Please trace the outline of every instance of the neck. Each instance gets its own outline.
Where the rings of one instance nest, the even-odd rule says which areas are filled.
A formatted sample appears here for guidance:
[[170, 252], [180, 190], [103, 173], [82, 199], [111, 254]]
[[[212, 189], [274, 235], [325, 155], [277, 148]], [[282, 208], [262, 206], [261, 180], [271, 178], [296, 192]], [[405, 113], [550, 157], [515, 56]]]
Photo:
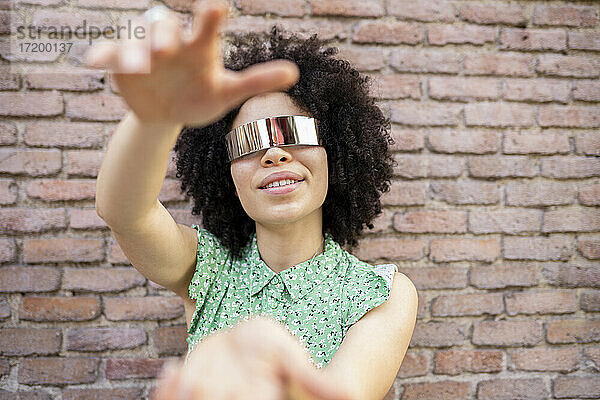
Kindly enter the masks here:
[[309, 260], [316, 254], [318, 255], [324, 251], [324, 247], [322, 229], [322, 208], [320, 208], [300, 220], [290, 223], [269, 225], [256, 222], [256, 236], [257, 244], [260, 256], [267, 266], [277, 273], [305, 261]]

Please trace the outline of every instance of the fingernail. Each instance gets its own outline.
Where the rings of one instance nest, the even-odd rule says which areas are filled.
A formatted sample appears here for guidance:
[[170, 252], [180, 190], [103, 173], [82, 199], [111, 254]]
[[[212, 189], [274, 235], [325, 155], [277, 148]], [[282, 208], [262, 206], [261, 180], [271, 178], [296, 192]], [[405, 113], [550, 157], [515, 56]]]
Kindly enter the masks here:
[[136, 72], [141, 69], [144, 64], [144, 54], [143, 50], [139, 47], [132, 46], [124, 55], [123, 64], [124, 69], [128, 72]]

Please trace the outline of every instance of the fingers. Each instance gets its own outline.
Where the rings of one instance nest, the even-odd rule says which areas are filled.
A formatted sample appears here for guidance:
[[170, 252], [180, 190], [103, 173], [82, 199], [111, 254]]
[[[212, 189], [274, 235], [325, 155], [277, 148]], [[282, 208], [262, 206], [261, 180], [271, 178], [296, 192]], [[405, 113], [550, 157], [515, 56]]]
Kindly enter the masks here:
[[180, 367], [179, 363], [171, 362], [167, 362], [164, 366], [161, 372], [158, 384], [154, 389], [150, 397], [151, 400], [178, 400], [175, 396], [176, 391], [180, 384], [180, 374], [179, 376]]
[[202, 1], [196, 1], [193, 5], [192, 37], [190, 43], [190, 47], [201, 47], [206, 45], [219, 39], [219, 26], [228, 14], [228, 4], [222, 0], [204, 0]]
[[252, 65], [244, 70], [236, 72], [231, 72], [225, 75], [222, 90], [223, 97], [231, 104], [236, 105], [248, 98], [264, 92], [283, 90], [287, 89], [295, 84], [299, 78], [300, 74], [298, 66], [294, 63], [288, 60], [281, 59]]
[[158, 56], [169, 56], [178, 52], [182, 45], [182, 35], [180, 21], [176, 15], [171, 13], [166, 16], [153, 23], [150, 28], [151, 44], [153, 55]]

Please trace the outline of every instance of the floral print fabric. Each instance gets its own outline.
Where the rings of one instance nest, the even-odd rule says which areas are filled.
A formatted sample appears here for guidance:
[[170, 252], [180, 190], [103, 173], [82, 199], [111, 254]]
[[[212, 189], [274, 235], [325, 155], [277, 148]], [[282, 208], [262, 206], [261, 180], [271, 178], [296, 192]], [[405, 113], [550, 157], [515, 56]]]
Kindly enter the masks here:
[[383, 303], [389, 296], [393, 275], [397, 268], [394, 264], [371, 266], [341, 248], [329, 233], [325, 233], [324, 252], [308, 260], [277, 273], [272, 270], [261, 260], [254, 232], [245, 248], [241, 259], [233, 259], [230, 253], [211, 232], [192, 224], [198, 233], [197, 259], [196, 270], [189, 287], [189, 296], [197, 301], [188, 332], [188, 354], [205, 337], [215, 331], [232, 326], [251, 315], [258, 314], [268, 315], [283, 323], [291, 333], [297, 337], [311, 356], [313, 362], [319, 369], [328, 364], [341, 344], [349, 328], [371, 309]]

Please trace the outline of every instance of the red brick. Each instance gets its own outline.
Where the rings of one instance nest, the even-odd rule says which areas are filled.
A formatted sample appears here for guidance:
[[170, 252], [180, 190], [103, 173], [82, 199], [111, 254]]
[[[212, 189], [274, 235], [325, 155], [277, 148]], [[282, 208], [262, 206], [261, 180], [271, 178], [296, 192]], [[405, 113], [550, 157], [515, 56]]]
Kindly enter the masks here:
[[573, 82], [573, 99], [591, 102], [600, 102], [600, 82], [593, 80], [579, 80]]
[[591, 27], [595, 26], [598, 20], [597, 12], [595, 8], [591, 6], [560, 5], [539, 5], [535, 7], [532, 18], [533, 25], [563, 25], [577, 27]]
[[75, 291], [89, 291], [102, 292], [121, 291], [145, 284], [146, 278], [133, 268], [87, 268], [83, 269], [77, 268], [65, 268], [63, 276], [62, 288]]
[[23, 174], [33, 176], [39, 176], [56, 174], [61, 168], [62, 161], [61, 158], [61, 152], [57, 150], [36, 150], [0, 149], [0, 172], [12, 174]]
[[585, 311], [600, 311], [600, 290], [589, 290], [591, 291], [586, 291], [581, 294], [581, 298], [580, 305], [581, 309]]
[[522, 26], [526, 25], [528, 20], [526, 10], [523, 6], [515, 4], [503, 4], [501, 1], [488, 4], [468, 3], [462, 5], [459, 10], [460, 16], [461, 18], [471, 22], [482, 24], [502, 24]]
[[352, 66], [360, 71], [373, 71], [382, 69], [385, 65], [384, 57], [382, 49], [378, 47], [374, 48], [370, 48], [365, 46], [357, 47], [349, 47], [339, 46], [339, 53], [333, 56], [337, 59], [341, 59], [348, 60]]
[[102, 147], [104, 140], [104, 126], [100, 123], [75, 123], [59, 121], [34, 121], [25, 124], [25, 129], [23, 138], [25, 143], [30, 146], [53, 147], [76, 147], [80, 148], [87, 147]]
[[313, 15], [330, 15], [349, 16], [372, 17], [383, 16], [385, 13], [384, 9], [380, 1], [376, 0], [312, 0], [311, 5]]
[[437, 262], [466, 261], [477, 261], [492, 262], [500, 256], [500, 246], [497, 239], [440, 239], [438, 240], [432, 240], [430, 244], [430, 252], [429, 256], [432, 261]]
[[54, 291], [58, 289], [60, 285], [60, 273], [58, 269], [49, 267], [25, 266], [8, 266], [0, 268], [0, 292], [45, 292]]
[[591, 232], [600, 231], [600, 210], [591, 208], [578, 207], [580, 208], [564, 208], [544, 211], [544, 221], [542, 227], [542, 232]]
[[526, 29], [506, 28], [500, 30], [500, 43], [499, 48], [507, 50], [519, 50], [532, 51], [547, 50], [558, 51], [566, 49], [566, 34], [564, 30], [556, 29]]
[[66, 400], [137, 400], [143, 398], [143, 389], [135, 387], [120, 387], [109, 389], [101, 388], [97, 389], [79, 388], [74, 388], [64, 389], [62, 393], [62, 399]]
[[511, 131], [504, 134], [503, 149], [504, 154], [528, 154], [532, 153], [543, 154], [547, 154], [570, 153], [569, 136], [564, 133], [554, 132], [544, 132], [539, 134]]
[[5, 319], [11, 316], [11, 310], [10, 305], [7, 300], [5, 296], [0, 296], [0, 320], [1, 320]]
[[106, 229], [107, 227], [105, 221], [100, 218], [96, 212], [95, 208], [89, 208], [87, 209], [73, 209], [70, 211], [69, 226], [74, 229]]
[[370, 92], [373, 96], [382, 99], [389, 99], [410, 98], [419, 99], [421, 96], [420, 78], [409, 75], [388, 74], [384, 75], [371, 75], [372, 81]]
[[64, 209], [56, 208], [35, 209], [23, 207], [16, 207], [12, 208], [6, 208], [0, 209], [0, 231], [15, 233], [38, 233], [50, 230], [61, 229], [67, 228], [66, 217]]
[[509, 182], [505, 188], [506, 198], [506, 204], [513, 206], [541, 206], [560, 205], [573, 204], [576, 191], [573, 184], [565, 182], [527, 181], [529, 182]]
[[474, 25], [464, 25], [460, 26], [450, 25], [430, 25], [428, 28], [428, 41], [430, 45], [445, 45], [449, 43], [454, 44], [462, 44], [466, 43], [478, 45], [482, 45], [488, 42], [495, 42], [495, 29], [491, 27], [485, 27]]
[[483, 211], [474, 210], [469, 212], [469, 231], [477, 234], [496, 233], [502, 233], [515, 234], [525, 232], [536, 232], [540, 230], [542, 212], [538, 210], [530, 210], [506, 208], [497, 210]]
[[429, 358], [425, 353], [421, 352], [417, 353], [409, 349], [406, 354], [404, 358], [401, 366], [397, 376], [403, 378], [427, 375], [430, 356]]
[[428, 131], [427, 138], [428, 147], [435, 152], [444, 153], [472, 153], [477, 154], [496, 153], [500, 147], [500, 132], [483, 129], [453, 130], [455, 129], [439, 129]]
[[0, 121], [0, 144], [6, 145], [15, 144], [17, 141], [17, 128], [15, 124], [11, 122]]
[[574, 49], [600, 51], [600, 32], [594, 31], [569, 31], [569, 48]]
[[516, 79], [505, 79], [504, 98], [509, 100], [522, 101], [549, 102], [555, 101], [565, 103], [569, 100], [570, 88], [569, 82], [563, 80], [551, 79]]
[[538, 343], [542, 340], [542, 326], [540, 322], [527, 320], [501, 320], [499, 321], [478, 321], [474, 323], [472, 342], [477, 345], [514, 346], [519, 346], [534, 345]]
[[442, 178], [443, 177], [457, 177], [464, 171], [464, 161], [461, 157], [443, 155], [429, 154], [427, 156], [414, 154], [397, 154], [394, 158], [398, 164], [394, 169], [394, 174], [409, 179], [428, 177]]
[[531, 177], [537, 175], [539, 168], [534, 160], [528, 157], [522, 156], [505, 156], [501, 157], [494, 155], [473, 156], [468, 158], [468, 167], [470, 176], [482, 178], [522, 177]]
[[503, 255], [505, 259], [545, 260], [566, 260], [570, 258], [573, 252], [573, 244], [571, 239], [567, 235], [556, 235], [533, 237], [504, 237], [503, 245], [504, 249]]
[[159, 356], [168, 355], [183, 355], [187, 350], [187, 345], [186, 341], [187, 335], [187, 329], [185, 325], [179, 326], [166, 326], [157, 328], [152, 334], [154, 346]]
[[372, 233], [387, 233], [391, 232], [392, 228], [393, 210], [383, 208], [382, 213], [378, 216], [372, 221], [374, 228], [372, 229], [368, 229], [365, 231]]
[[0, 330], [0, 353], [5, 356], [49, 355], [59, 353], [61, 345], [61, 332], [57, 329], [44, 329], [22, 328], [5, 328]]
[[502, 351], [494, 350], [443, 350], [435, 352], [434, 359], [434, 374], [458, 375], [467, 372], [475, 373], [498, 372], [502, 371], [504, 355]]
[[43, 92], [0, 92], [0, 115], [11, 116], [54, 116], [62, 114], [64, 109], [62, 95], [58, 92], [56, 90]]
[[283, 2], [270, 0], [258, 0], [260, 1], [252, 0], [239, 0], [236, 4], [237, 7], [242, 13], [247, 14], [259, 15], [264, 14], [273, 14], [283, 16], [293, 16], [300, 17], [306, 14], [306, 3], [301, 0], [292, 0]]
[[119, 328], [103, 327], [101, 328], [90, 328], [70, 329], [67, 334], [67, 349], [71, 351], [99, 351], [121, 349], [130, 349], [138, 347], [146, 343], [147, 339], [145, 331], [139, 328]]
[[537, 399], [541, 400], [550, 398], [544, 380], [540, 378], [497, 378], [478, 382], [477, 387], [477, 399], [486, 400], [501, 400], [518, 398], [523, 399]]
[[521, 54], [467, 54], [464, 58], [464, 73], [467, 75], [495, 75], [518, 76], [522, 76], [529, 77], [534, 75], [534, 60], [531, 55]]
[[480, 315], [489, 314], [493, 315], [502, 313], [504, 308], [502, 293], [467, 293], [456, 295], [440, 295], [433, 299], [431, 306], [431, 310], [432, 316], [457, 316]]
[[103, 243], [103, 239], [78, 239], [63, 237], [65, 238], [35, 239], [23, 239], [23, 261], [27, 263], [50, 262], [97, 262], [103, 260], [104, 256]]
[[406, 205], [421, 205], [425, 204], [427, 191], [426, 184], [422, 182], [415, 182], [399, 180], [397, 181], [392, 181], [392, 185], [389, 192], [384, 193], [381, 198], [382, 204], [395, 206]]
[[74, 91], [92, 91], [100, 89], [104, 86], [104, 72], [100, 71], [83, 71], [79, 70], [74, 73], [34, 72], [25, 74], [25, 80], [28, 88], [39, 89], [56, 89]]
[[395, 213], [393, 225], [395, 230], [402, 232], [422, 233], [426, 232], [441, 233], [461, 233], [466, 232], [466, 213], [463, 211], [439, 210], [428, 210], [424, 211], [412, 211]]
[[77, 7], [102, 8], [130, 9], [139, 9], [146, 10], [149, 6], [149, 0], [104, 0], [100, 3], [96, 2], [92, 0], [78, 0]]
[[169, 297], [154, 296], [150, 297], [106, 298], [104, 301], [104, 312], [107, 319], [112, 321], [131, 320], [160, 320], [177, 318], [183, 314], [183, 304], [180, 298], [176, 297]]
[[469, 273], [469, 284], [480, 289], [494, 289], [521, 286], [535, 286], [538, 284], [537, 269], [535, 264], [519, 264], [514, 263], [489, 266], [472, 266]]
[[494, 126], [498, 127], [513, 126], [519, 126], [524, 127], [531, 126], [534, 122], [534, 110], [533, 106], [525, 104], [497, 103], [479, 102], [481, 103], [470, 103], [465, 106], [465, 124], [469, 126], [477, 125], [480, 126]]
[[600, 287], [600, 267], [595, 263], [587, 263], [584, 261], [579, 261], [566, 264], [553, 264], [545, 265], [542, 271], [550, 284], [555, 286], [568, 287]]
[[99, 121], [114, 121], [121, 120], [125, 115], [128, 109], [123, 99], [119, 96], [111, 94], [97, 93], [92, 94], [70, 94], [65, 97], [66, 107], [66, 115], [72, 119], [90, 120]]
[[417, 3], [410, 0], [387, 0], [386, 7], [388, 14], [405, 19], [412, 19], [422, 21], [436, 21], [453, 22], [456, 18], [456, 11], [453, 4], [444, 0], [421, 0]]
[[0, 239], [0, 261], [6, 262], [7, 261], [15, 261], [16, 249], [15, 244], [13, 239]]
[[539, 122], [540, 126], [548, 126], [571, 127], [587, 128], [600, 127], [600, 107], [578, 106], [542, 105], [539, 109]]
[[159, 359], [142, 358], [138, 359], [108, 359], [106, 362], [106, 369], [105, 374], [107, 379], [114, 380], [119, 380], [135, 378], [156, 378], [158, 375], [165, 361], [164, 359]]
[[495, 184], [489, 182], [469, 181], [432, 181], [430, 184], [432, 199], [440, 200], [453, 205], [472, 204], [497, 204], [500, 198], [498, 188]]
[[574, 134], [576, 153], [580, 154], [593, 155], [600, 156], [600, 137], [594, 130], [589, 132], [577, 132]]
[[399, 270], [408, 276], [419, 290], [428, 289], [455, 289], [467, 287], [467, 270], [462, 268], [450, 267], [422, 267], [408, 268], [400, 266]]
[[600, 397], [600, 382], [597, 376], [590, 375], [588, 376], [574, 376], [556, 377], [553, 381], [554, 396], [557, 398], [569, 398], [573, 397], [580, 398], [596, 398]]
[[513, 350], [508, 353], [510, 358], [509, 368], [517, 370], [534, 371], [555, 371], [565, 373], [572, 372], [578, 368], [579, 360], [579, 350], [576, 348], [533, 348], [531, 349], [523, 349]]
[[593, 363], [595, 368], [597, 368], [600, 364], [600, 346], [592, 346], [594, 347], [590, 347], [584, 348], [583, 354], [586, 361]]
[[46, 384], [50, 385], [73, 384], [91, 383], [96, 381], [99, 360], [95, 358], [64, 358], [54, 357], [52, 358], [45, 358], [27, 359], [21, 360], [19, 367], [18, 382], [22, 384]]
[[[11, 68], [6, 67], [2, 67], [0, 70], [0, 90], [19, 90], [21, 87], [21, 76], [18, 74], [12, 72]], [[4, 13], [0, 13], [0, 23], [3, 25], [0, 27], [0, 31], [4, 31], [1, 33], [9, 33], [8, 27], [10, 22], [2, 20], [8, 14]], [[17, 22], [13, 20], [14, 13], [10, 14], [11, 23], [17, 25], [22, 23], [22, 21]]]
[[538, 56], [537, 71], [542, 74], [549, 75], [585, 78], [593, 78], [598, 76], [600, 71], [600, 61], [594, 58], [579, 56], [572, 56], [549, 54]]
[[546, 327], [546, 340], [550, 343], [587, 343], [600, 341], [600, 319], [588, 320], [582, 320], [572, 319], [570, 320], [561, 320], [549, 321], [545, 323]]
[[417, 260], [423, 257], [425, 244], [422, 240], [404, 239], [400, 239], [393, 237], [383, 237], [377, 238], [361, 240], [358, 249], [353, 253], [358, 258], [362, 260], [374, 260], [382, 258], [391, 259]]
[[448, 322], [430, 321], [416, 324], [413, 335], [411, 339], [410, 347], [444, 347], [465, 344], [468, 337], [468, 325], [462, 323]]
[[400, 72], [441, 73], [458, 73], [461, 68], [461, 59], [460, 55], [454, 52], [435, 49], [398, 49], [391, 52], [389, 60], [390, 66]]
[[[88, 28], [87, 33], [90, 26], [103, 27], [112, 25], [108, 14], [98, 11], [82, 10], [78, 9], [68, 10], [63, 10], [59, 11], [52, 8], [48, 8], [44, 9], [37, 9], [32, 16], [32, 22], [31, 24], [37, 27], [53, 27], [59, 31], [60, 27], [66, 25], [74, 29], [79, 25], [83, 26], [83, 22], [86, 21], [86, 25]], [[83, 33], [83, 27], [78, 30]]]
[[527, 314], [555, 314], [572, 313], [577, 311], [577, 293], [572, 290], [554, 290], [543, 290], [511, 293], [505, 294], [506, 311], [508, 315]]
[[103, 150], [69, 150], [64, 152], [65, 156], [65, 164], [63, 169], [67, 174], [72, 175], [95, 177], [97, 176], [103, 159], [105, 154]]
[[21, 301], [19, 312], [19, 316], [21, 320], [45, 321], [82, 321], [95, 319], [100, 314], [100, 305], [99, 300], [95, 297], [24, 297]]
[[403, 383], [404, 391], [402, 395], [402, 399], [410, 400], [423, 399], [435, 399], [456, 400], [471, 399], [473, 395], [473, 390], [470, 382], [446, 381], [406, 383]]
[[14, 179], [0, 179], [0, 204], [7, 205], [11, 204], [15, 204], [17, 199], [17, 187], [16, 183]]
[[578, 236], [577, 243], [578, 249], [582, 256], [589, 259], [600, 259], [600, 237], [594, 237]]
[[580, 178], [596, 176], [600, 176], [600, 159], [596, 159], [589, 157], [561, 156], [555, 156], [542, 159], [541, 168], [542, 176], [545, 176], [555, 178]]
[[[346, 39], [348, 36], [347, 32], [348, 30], [347, 24], [337, 20], [323, 18], [319, 19], [285, 18], [278, 20], [277, 24], [285, 31], [297, 33], [301, 39], [308, 39], [311, 35], [316, 33], [321, 39]], [[230, 18], [226, 24], [226, 28], [224, 33], [229, 34], [235, 33], [236, 34], [252, 31], [268, 33], [273, 24], [273, 20], [260, 17], [245, 16], [241, 16], [234, 19]]]
[[443, 126], [448, 125], [453, 126], [458, 124], [462, 107], [458, 104], [446, 103], [427, 103], [408, 101], [395, 101], [390, 103], [391, 117], [392, 122], [400, 123], [406, 125], [439, 126]]
[[0, 377], [1, 377], [10, 373], [10, 365], [8, 359], [3, 359], [1, 360], [0, 361]]
[[361, 21], [356, 27], [351, 40], [356, 43], [370, 43], [393, 44], [415, 44], [422, 43], [424, 38], [424, 30], [421, 24], [403, 22], [379, 21]]
[[431, 77], [429, 80], [429, 98], [461, 101], [465, 101], [473, 99], [497, 99], [500, 95], [500, 81], [495, 78], [463, 77]]
[[56, 179], [38, 179], [27, 183], [25, 190], [28, 197], [37, 198], [48, 201], [77, 200], [92, 200], [95, 198], [96, 180], [90, 179], [70, 179], [66, 180]]

